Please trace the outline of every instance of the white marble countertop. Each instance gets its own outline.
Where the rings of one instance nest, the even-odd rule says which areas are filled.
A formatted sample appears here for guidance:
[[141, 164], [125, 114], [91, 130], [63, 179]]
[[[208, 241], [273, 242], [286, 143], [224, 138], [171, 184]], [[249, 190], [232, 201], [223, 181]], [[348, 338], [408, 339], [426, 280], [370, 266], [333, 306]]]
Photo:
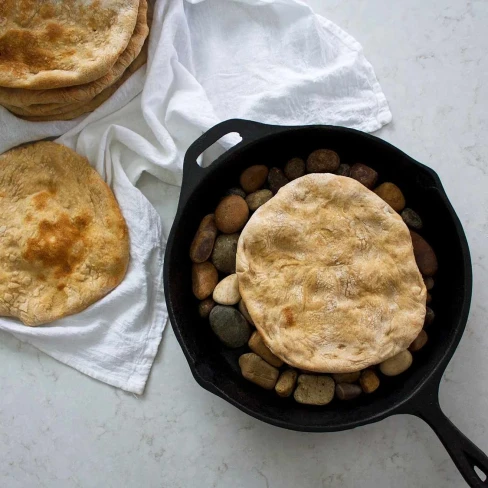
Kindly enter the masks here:
[[[416, 417], [400, 416], [348, 432], [329, 434], [308, 434], [287, 431], [261, 423], [200, 388], [193, 379], [172, 331], [168, 326], [145, 395], [136, 398], [84, 376], [4, 333], [0, 334], [0, 486], [5, 488], [138, 487], [294, 488], [339, 487], [383, 488], [458, 488], [465, 485], [446, 452], [429, 427]], [[483, 450], [488, 453], [488, 381], [488, 347], [488, 83], [484, 83], [488, 69], [488, 5], [486, 0], [413, 0], [392, 2], [388, 0], [309, 0], [316, 10], [339, 25], [361, 42], [387, 96], [393, 115], [393, 122], [376, 134], [436, 169], [467, 233], [473, 259], [474, 289], [470, 319], [464, 336], [445, 374], [440, 391], [441, 406], [454, 423]], [[150, 190], [151, 180], [140, 183]]]

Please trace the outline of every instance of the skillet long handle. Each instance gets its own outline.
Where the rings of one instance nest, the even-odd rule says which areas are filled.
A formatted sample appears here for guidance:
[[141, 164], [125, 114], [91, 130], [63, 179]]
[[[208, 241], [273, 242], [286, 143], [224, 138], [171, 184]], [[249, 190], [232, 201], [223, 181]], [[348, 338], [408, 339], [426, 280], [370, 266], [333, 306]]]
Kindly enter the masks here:
[[[437, 399], [428, 403], [424, 403], [415, 414], [429, 424], [439, 438], [450, 455], [455, 464], [469, 486], [475, 488], [484, 488], [488, 487], [488, 457], [455, 426], [446, 416], [441, 409]], [[484, 475], [482, 480], [475, 470], [475, 465]]]

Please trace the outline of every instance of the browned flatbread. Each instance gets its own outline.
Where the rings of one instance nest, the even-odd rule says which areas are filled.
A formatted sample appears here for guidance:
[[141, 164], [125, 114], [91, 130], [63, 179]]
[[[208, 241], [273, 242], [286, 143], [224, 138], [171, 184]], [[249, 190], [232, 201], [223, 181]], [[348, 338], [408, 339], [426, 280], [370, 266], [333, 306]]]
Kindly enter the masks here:
[[76, 85], [90, 82], [104, 76], [127, 47], [136, 24], [139, 0], [3, 0], [0, 5], [0, 86], [13, 88], [46, 89]]
[[80, 107], [86, 102], [92, 100], [95, 96], [114, 83], [121, 77], [127, 68], [140, 53], [149, 31], [148, 22], [148, 5], [146, 0], [140, 0], [137, 21], [134, 31], [125, 50], [105, 75], [100, 78], [85, 84], [47, 90], [30, 90], [19, 88], [8, 88], [0, 87], [0, 103], [11, 111], [20, 115], [49, 115], [66, 112], [66, 104], [77, 104], [77, 106], [71, 106], [70, 110]]
[[5, 107], [13, 113], [26, 120], [33, 121], [45, 121], [70, 120], [78, 117], [82, 115], [93, 111], [101, 105], [116, 92], [119, 87], [123, 85], [132, 74], [145, 64], [147, 60], [147, 42], [140, 53], [131, 65], [127, 69], [119, 80], [112, 85], [101, 92], [90, 101], [77, 104], [67, 105], [63, 111], [59, 110], [54, 112], [61, 112], [50, 115], [33, 116], [17, 114], [16, 112], [21, 111], [16, 107]]
[[237, 270], [240, 292], [258, 330], [273, 353], [292, 366], [315, 372], [353, 372], [380, 362], [407, 348], [422, 328], [425, 314], [426, 290], [415, 260], [409, 231], [399, 215], [379, 197], [355, 180], [330, 174], [311, 174], [290, 182], [255, 212], [240, 235], [237, 253]]
[[66, 147], [52, 142], [40, 142], [12, 150], [0, 156], [0, 315], [19, 318], [24, 324], [32, 326], [44, 324], [81, 311], [103, 297], [117, 286], [125, 276], [129, 259], [129, 240], [127, 227], [116, 200], [110, 189], [85, 158]]

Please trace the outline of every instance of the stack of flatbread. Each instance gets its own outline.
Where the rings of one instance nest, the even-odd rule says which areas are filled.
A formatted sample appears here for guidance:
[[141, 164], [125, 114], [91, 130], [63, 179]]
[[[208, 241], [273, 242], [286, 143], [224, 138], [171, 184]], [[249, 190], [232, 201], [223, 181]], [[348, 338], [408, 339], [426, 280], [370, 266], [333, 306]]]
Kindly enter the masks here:
[[0, 104], [18, 116], [31, 121], [69, 120], [94, 110], [110, 97], [136, 70], [145, 64], [147, 58], [148, 16], [148, 0], [1, 0], [0, 5]]

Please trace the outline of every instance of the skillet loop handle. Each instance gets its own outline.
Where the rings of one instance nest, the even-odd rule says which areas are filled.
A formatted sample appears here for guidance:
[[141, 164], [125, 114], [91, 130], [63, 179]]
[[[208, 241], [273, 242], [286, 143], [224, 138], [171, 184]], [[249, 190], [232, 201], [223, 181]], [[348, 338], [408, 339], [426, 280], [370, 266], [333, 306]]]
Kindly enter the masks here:
[[199, 166], [197, 160], [202, 153], [221, 138], [230, 133], [235, 132], [239, 133], [242, 138], [241, 144], [246, 144], [259, 137], [278, 129], [272, 126], [242, 119], [229, 119], [216, 125], [203, 134], [190, 146], [185, 155], [183, 173], [182, 195], [186, 197], [190, 195], [201, 180], [205, 173], [205, 169]]
[[197, 158], [207, 149], [221, 138], [230, 133], [235, 132], [240, 134], [244, 142], [248, 142], [248, 139], [251, 139], [258, 135], [262, 135], [266, 128], [271, 127], [264, 124], [259, 123], [242, 119], [229, 119], [214, 126], [194, 141], [187, 151], [185, 157], [185, 167], [189, 164], [197, 164]]
[[[473, 488], [484, 488], [488, 487], [488, 457], [455, 426], [446, 416], [442, 411], [436, 398], [436, 400], [426, 405], [423, 405], [416, 414], [430, 425], [443, 444], [460, 472], [469, 486]], [[476, 466], [484, 476], [484, 480], [482, 480], [475, 470]]]

